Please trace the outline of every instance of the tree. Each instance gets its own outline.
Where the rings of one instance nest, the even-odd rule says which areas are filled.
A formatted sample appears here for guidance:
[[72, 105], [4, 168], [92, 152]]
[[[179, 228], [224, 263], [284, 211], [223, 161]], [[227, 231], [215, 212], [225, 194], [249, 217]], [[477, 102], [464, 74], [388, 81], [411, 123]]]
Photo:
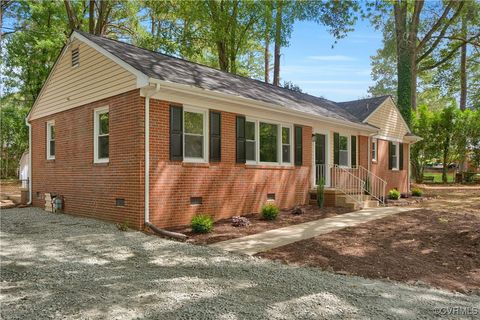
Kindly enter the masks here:
[[300, 86], [290, 81], [284, 81], [282, 86], [287, 89], [301, 93], [303, 92], [303, 91]]
[[136, 1], [109, 1], [95, 0], [81, 1], [63, 0], [68, 19], [68, 23], [71, 30], [78, 29], [86, 29], [89, 33], [100, 36], [104, 36], [113, 31], [119, 34], [124, 33], [131, 34], [136, 30], [132, 26], [137, 27], [136, 19], [138, 7]]
[[422, 137], [422, 140], [417, 142], [411, 146], [411, 161], [414, 177], [416, 182], [420, 184], [423, 180], [423, 174], [426, 163], [438, 155], [438, 147], [436, 138], [436, 134], [433, 129], [434, 113], [430, 111], [427, 105], [420, 105], [416, 112], [413, 114], [412, 121], [412, 131], [418, 136]]
[[1, 108], [0, 109], [0, 146], [1, 150], [0, 155], [0, 178], [7, 178], [16, 177], [17, 174], [18, 164], [22, 155], [28, 147], [28, 131], [24, 121], [29, 109], [21, 99], [19, 99], [19, 94], [10, 94], [0, 99]]

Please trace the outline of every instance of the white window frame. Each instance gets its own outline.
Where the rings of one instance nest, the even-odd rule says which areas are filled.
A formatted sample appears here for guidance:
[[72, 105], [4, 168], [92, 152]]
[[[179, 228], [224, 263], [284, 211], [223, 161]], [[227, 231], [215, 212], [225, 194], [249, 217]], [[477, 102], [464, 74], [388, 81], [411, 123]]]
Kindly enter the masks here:
[[[183, 162], [190, 163], [208, 163], [209, 156], [208, 151], [209, 132], [208, 123], [209, 118], [208, 117], [209, 114], [208, 109], [200, 108], [192, 106], [185, 106], [185, 104], [183, 108], [182, 121], [182, 137], [183, 141], [182, 142], [183, 148], [182, 152], [184, 153]], [[187, 157], [185, 155], [185, 112], [198, 113], [203, 114], [203, 158], [199, 158]], [[188, 134], [191, 135], [193, 134]]]
[[372, 159], [371, 157], [372, 162], [377, 162], [378, 156], [378, 139], [374, 138], [372, 138], [371, 149], [372, 147], [371, 154]]
[[[246, 117], [246, 121], [255, 123], [255, 161], [247, 160], [246, 163], [250, 165], [254, 165], [293, 166], [294, 164], [293, 157], [294, 157], [293, 124], [286, 123], [275, 121], [265, 119], [257, 118]], [[270, 124], [277, 125], [277, 162], [266, 162], [260, 161], [260, 123]], [[283, 156], [282, 149], [283, 145], [282, 140], [282, 128], [289, 128], [290, 132], [290, 162], [283, 162]]]
[[[293, 143], [293, 126], [291, 125], [287, 125], [283, 124], [280, 129], [281, 137], [280, 137], [281, 142], [280, 146], [281, 148], [280, 152], [281, 156], [281, 163], [285, 165], [291, 165], [293, 161], [292, 161], [294, 156], [292, 151]], [[284, 147], [283, 140], [283, 128], [288, 128], [289, 130], [289, 139], [288, 143], [290, 151], [290, 161], [288, 162], [284, 162], [283, 159], [283, 145]]]
[[[339, 147], [339, 157], [338, 161], [339, 163], [339, 167], [346, 168], [350, 168], [351, 166], [351, 135], [339, 133], [339, 141], [342, 136], [347, 138], [347, 164], [345, 165], [340, 164], [340, 145]], [[339, 143], [340, 144], [340, 140]]]
[[[94, 109], [94, 163], [108, 163], [109, 161], [109, 157], [107, 158], [99, 158], [98, 149], [99, 148], [98, 141], [99, 136], [100, 138], [99, 131], [99, 117], [100, 115], [105, 113], [109, 113], [109, 106], [103, 106], [105, 107], [101, 107]], [[109, 117], [109, 130], [108, 137], [110, 134], [110, 114]], [[109, 142], [109, 149], [110, 147], [110, 140]], [[105, 136], [107, 135], [103, 135], [101, 136]]]
[[392, 170], [397, 171], [399, 170], [399, 163], [400, 159], [399, 152], [399, 142], [392, 141], [393, 147], [394, 145], [395, 150], [396, 166], [393, 166], [392, 164]]
[[[253, 122], [254, 124], [254, 137], [255, 147], [254, 152], [255, 156], [255, 160], [248, 160], [247, 158], [246, 163], [249, 164], [257, 164], [257, 163], [259, 159], [259, 147], [258, 149], [259, 143], [259, 132], [258, 128], [259, 124], [257, 120], [248, 118], [246, 116], [245, 122]], [[246, 146], [245, 148], [245, 153], [246, 151]], [[253, 140], [249, 140], [247, 141], [251, 141]]]
[[[56, 136], [55, 139], [53, 139], [51, 137], [51, 128], [54, 127], [55, 129], [55, 121], [53, 120], [51, 120], [46, 123], [46, 134], [47, 132], [46, 139], [46, 159], [49, 160], [54, 160], [55, 158], [55, 154], [53, 155], [51, 155], [50, 148], [50, 142], [53, 140], [56, 144]], [[55, 137], [57, 133], [55, 130]], [[55, 149], [55, 153], [56, 153], [56, 147]]]

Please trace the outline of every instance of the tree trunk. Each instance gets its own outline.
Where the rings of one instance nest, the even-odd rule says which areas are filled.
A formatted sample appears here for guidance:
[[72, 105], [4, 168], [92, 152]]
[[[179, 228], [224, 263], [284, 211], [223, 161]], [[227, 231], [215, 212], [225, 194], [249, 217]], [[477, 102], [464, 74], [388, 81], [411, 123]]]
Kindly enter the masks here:
[[[466, 108], [467, 96], [467, 72], [466, 70], [467, 66], [467, 44], [465, 41], [461, 47], [461, 52], [460, 75], [460, 108], [463, 112]], [[467, 24], [465, 14], [462, 17], [462, 35], [466, 40], [467, 36]]]
[[397, 89], [398, 103], [399, 108], [403, 116], [409, 125], [411, 117], [412, 95], [412, 63], [413, 59], [412, 54], [409, 50], [411, 48], [409, 45], [409, 36], [407, 32], [407, 1], [402, 1], [400, 2], [395, 2], [394, 6], [395, 26], [396, 31], [397, 61], [397, 69], [398, 85]]
[[64, 0], [64, 2], [67, 14], [69, 25], [72, 30], [78, 28], [78, 20], [76, 15], [71, 5], [71, 4], [70, 0]]
[[443, 160], [442, 177], [442, 181], [443, 183], [447, 183], [448, 179], [447, 180], [448, 166], [448, 162], [447, 164], [448, 158], [448, 151], [450, 142], [450, 138], [447, 138], [444, 146], [443, 155]]
[[89, 32], [90, 34], [94, 34], [95, 28], [95, 0], [90, 0], [89, 5]]
[[279, 86], [280, 82], [280, 57], [281, 39], [283, 26], [282, 25], [282, 18], [283, 0], [278, 0], [277, 5], [276, 15], [275, 36], [274, 60], [273, 85]]
[[272, 9], [271, 2], [267, 1], [265, 3], [265, 31], [264, 38], [265, 42], [264, 59], [264, 79], [266, 83], [270, 83], [270, 44], [271, 38], [270, 40], [270, 35], [272, 24]]
[[269, 49], [269, 44], [270, 40], [268, 35], [266, 35], [265, 40], [265, 47], [264, 56], [265, 54], [264, 63], [264, 81], [267, 83], [269, 83], [270, 79], [269, 81], [270, 66], [269, 68], [270, 63], [269, 54], [270, 56]]

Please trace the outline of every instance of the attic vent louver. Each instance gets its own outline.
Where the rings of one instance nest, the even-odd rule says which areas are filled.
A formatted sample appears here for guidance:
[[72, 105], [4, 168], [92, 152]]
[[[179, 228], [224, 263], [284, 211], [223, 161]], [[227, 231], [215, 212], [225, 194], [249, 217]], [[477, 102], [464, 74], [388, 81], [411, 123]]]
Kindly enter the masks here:
[[72, 67], [77, 67], [79, 64], [79, 49], [77, 48], [72, 50]]

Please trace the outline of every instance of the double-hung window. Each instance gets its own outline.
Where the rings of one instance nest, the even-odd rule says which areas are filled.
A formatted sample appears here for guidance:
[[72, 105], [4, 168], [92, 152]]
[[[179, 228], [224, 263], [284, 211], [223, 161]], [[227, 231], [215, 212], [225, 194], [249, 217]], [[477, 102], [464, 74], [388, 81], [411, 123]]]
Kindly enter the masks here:
[[277, 124], [268, 123], [264, 122], [260, 122], [259, 137], [260, 135], [260, 162], [275, 163], [279, 162], [278, 155], [279, 145], [278, 147], [279, 127]]
[[254, 164], [281, 164], [288, 165], [292, 164], [293, 144], [293, 135], [292, 133], [293, 127], [289, 125], [283, 125], [279, 123], [256, 120], [247, 118], [245, 124], [246, 158], [247, 163]]
[[245, 123], [245, 127], [246, 149], [246, 161], [252, 163], [252, 162], [256, 162], [257, 158], [257, 132], [256, 128], [257, 126], [257, 122], [255, 121], [250, 121], [247, 119]]
[[95, 109], [94, 114], [94, 163], [105, 163], [109, 162], [109, 107], [103, 107]]
[[292, 128], [283, 126], [282, 129], [282, 162], [286, 164], [290, 164], [291, 162], [291, 142], [292, 140], [291, 129]]
[[372, 139], [371, 150], [371, 157], [372, 161], [377, 161], [377, 148], [378, 144], [377, 139]]
[[339, 165], [341, 166], [345, 166], [345, 167], [349, 166], [349, 154], [348, 149], [349, 151], [348, 144], [348, 136], [344, 136], [340, 135], [339, 138]]
[[395, 170], [399, 170], [399, 143], [397, 142], [393, 142], [392, 144], [391, 153], [392, 169]]
[[184, 132], [183, 131], [184, 141], [184, 161], [189, 162], [207, 162], [207, 142], [206, 137], [208, 136], [207, 131], [207, 112], [204, 110], [188, 107], [184, 107], [183, 112], [183, 120], [184, 122], [183, 126]]
[[46, 133], [47, 131], [47, 142], [46, 149], [47, 153], [46, 156], [48, 160], [52, 160], [55, 159], [55, 123], [52, 119], [52, 121], [47, 122]]

